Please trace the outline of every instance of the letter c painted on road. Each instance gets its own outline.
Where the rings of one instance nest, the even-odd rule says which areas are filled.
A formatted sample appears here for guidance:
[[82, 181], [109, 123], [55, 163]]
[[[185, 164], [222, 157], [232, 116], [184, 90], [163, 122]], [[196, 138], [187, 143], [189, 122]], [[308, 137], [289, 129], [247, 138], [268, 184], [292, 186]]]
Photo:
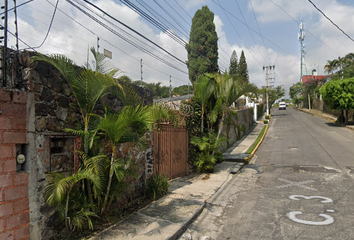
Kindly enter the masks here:
[[333, 223], [334, 221], [333, 217], [330, 216], [326, 214], [320, 214], [318, 215], [322, 217], [326, 219], [325, 220], [320, 222], [310, 221], [304, 220], [297, 218], [297, 215], [304, 214], [300, 211], [291, 211], [293, 212], [289, 212], [287, 215], [289, 218], [290, 219], [295, 222], [310, 225], [328, 225]]

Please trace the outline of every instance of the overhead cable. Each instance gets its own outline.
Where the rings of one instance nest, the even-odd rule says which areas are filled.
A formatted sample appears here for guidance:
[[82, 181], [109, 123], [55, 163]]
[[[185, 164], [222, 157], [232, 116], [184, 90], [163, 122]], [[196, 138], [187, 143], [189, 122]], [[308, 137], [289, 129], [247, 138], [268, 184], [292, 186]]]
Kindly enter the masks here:
[[32, 47], [31, 49], [34, 49], [42, 47], [46, 40], [49, 35], [53, 22], [56, 12], [58, 6], [59, 0], [57, 0], [51, 20], [46, 34], [45, 37], [40, 45], [36, 47]]
[[[279, 5], [274, 2], [275, 1], [270, 0], [268, 0], [276, 6], [282, 11], [291, 19], [298, 25], [301, 23], [299, 22], [295, 19]], [[339, 55], [340, 55], [337, 51], [328, 45], [319, 38], [314, 34], [312, 34], [307, 28], [307, 33], [309, 33], [311, 35], [323, 44], [333, 51]]]
[[354, 39], [352, 38], [344, 31], [336, 24], [322, 11], [310, 0], [308, 0], [323, 16], [327, 19], [338, 29], [346, 36], [352, 41], [354, 42]]

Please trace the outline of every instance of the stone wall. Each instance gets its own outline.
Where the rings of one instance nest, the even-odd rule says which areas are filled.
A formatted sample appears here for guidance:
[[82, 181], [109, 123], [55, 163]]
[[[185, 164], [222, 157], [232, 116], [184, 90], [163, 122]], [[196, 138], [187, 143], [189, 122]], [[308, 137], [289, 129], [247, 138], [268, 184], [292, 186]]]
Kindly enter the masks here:
[[[0, 239], [8, 239], [3, 237], [13, 236], [13, 239], [19, 239], [20, 233], [24, 237], [30, 235], [30, 239], [42, 240], [50, 238], [53, 233], [48, 226], [53, 211], [45, 205], [43, 193], [45, 185], [46, 174], [53, 172], [68, 172], [78, 168], [78, 163], [74, 153], [76, 145], [80, 143], [79, 138], [64, 131], [65, 128], [75, 128], [80, 119], [79, 110], [75, 106], [75, 99], [68, 84], [54, 67], [44, 62], [31, 63], [30, 57], [34, 53], [28, 52], [21, 52], [9, 68], [15, 71], [8, 71], [8, 81], [7, 88], [22, 89], [12, 91], [0, 89], [0, 106], [2, 113], [0, 117], [0, 153], [4, 152], [0, 158]], [[119, 150], [121, 154], [132, 158], [137, 167], [139, 179], [131, 182], [136, 192], [132, 192], [131, 196], [137, 196], [145, 187], [145, 149], [134, 148], [128, 145], [123, 145]], [[25, 151], [27, 160], [21, 168], [21, 172], [16, 172], [15, 156], [18, 151]], [[133, 85], [146, 104], [152, 103], [152, 93]], [[117, 98], [107, 97], [106, 101], [114, 110], [118, 110], [124, 106]], [[20, 207], [9, 214], [8, 210], [3, 213], [4, 206], [18, 206], [17, 201], [24, 201], [27, 197], [27, 208]], [[12, 190], [18, 188], [17, 194], [23, 194], [20, 196], [9, 197]], [[22, 218], [17, 221], [6, 219], [18, 215]], [[98, 106], [97, 113], [102, 112], [102, 107]]]
[[29, 199], [28, 182], [27, 161], [21, 164], [16, 161], [16, 157], [21, 154], [28, 158], [26, 151], [27, 140], [26, 135], [27, 125], [26, 121], [27, 115], [27, 93], [25, 92], [0, 89], [0, 239], [12, 240], [23, 239], [29, 239], [30, 234]]
[[228, 149], [233, 144], [238, 140], [242, 138], [252, 127], [254, 123], [253, 118], [253, 108], [245, 108], [247, 109], [237, 110], [230, 110], [225, 118], [224, 125], [222, 132], [223, 136], [225, 136], [228, 140], [228, 142], [224, 142], [220, 150], [223, 152], [224, 151]]

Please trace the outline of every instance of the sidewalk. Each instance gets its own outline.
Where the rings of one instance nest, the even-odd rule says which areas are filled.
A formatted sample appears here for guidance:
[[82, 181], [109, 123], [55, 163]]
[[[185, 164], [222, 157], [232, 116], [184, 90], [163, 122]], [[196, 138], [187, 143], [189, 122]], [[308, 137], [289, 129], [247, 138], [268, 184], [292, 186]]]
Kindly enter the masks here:
[[[101, 239], [108, 240], [118, 240], [135, 239], [142, 240], [177, 239], [182, 235], [189, 225], [203, 210], [206, 204], [206, 201], [212, 197], [225, 185], [234, 177], [231, 173], [236, 173], [245, 163], [225, 161], [217, 165], [215, 172], [211, 174], [192, 175], [180, 178], [171, 182], [170, 191], [168, 195], [156, 201], [93, 237], [89, 240], [97, 240]], [[245, 156], [245, 153], [254, 142], [258, 136], [264, 124], [259, 122], [254, 129], [245, 137], [233, 145], [224, 156], [232, 160], [237, 156]]]
[[[322, 111], [314, 109], [308, 110], [310, 109], [300, 108], [295, 108], [301, 111], [305, 112], [309, 114], [314, 115], [321, 118], [326, 120], [332, 123], [334, 123], [337, 119], [337, 117], [330, 114], [324, 113]], [[352, 125], [346, 125], [345, 127], [349, 129], [354, 130], [354, 126]]]

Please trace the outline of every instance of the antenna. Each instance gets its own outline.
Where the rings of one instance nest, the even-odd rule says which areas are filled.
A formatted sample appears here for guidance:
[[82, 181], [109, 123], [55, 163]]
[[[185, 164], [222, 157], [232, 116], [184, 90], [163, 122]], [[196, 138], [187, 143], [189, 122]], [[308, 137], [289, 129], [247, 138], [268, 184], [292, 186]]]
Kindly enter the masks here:
[[304, 23], [301, 21], [299, 29], [298, 38], [300, 42], [300, 46], [301, 48], [300, 52], [301, 56], [300, 67], [300, 82], [302, 82], [303, 71], [303, 67], [305, 58], [306, 51], [305, 53], [305, 46], [304, 41], [306, 34], [304, 28]]

